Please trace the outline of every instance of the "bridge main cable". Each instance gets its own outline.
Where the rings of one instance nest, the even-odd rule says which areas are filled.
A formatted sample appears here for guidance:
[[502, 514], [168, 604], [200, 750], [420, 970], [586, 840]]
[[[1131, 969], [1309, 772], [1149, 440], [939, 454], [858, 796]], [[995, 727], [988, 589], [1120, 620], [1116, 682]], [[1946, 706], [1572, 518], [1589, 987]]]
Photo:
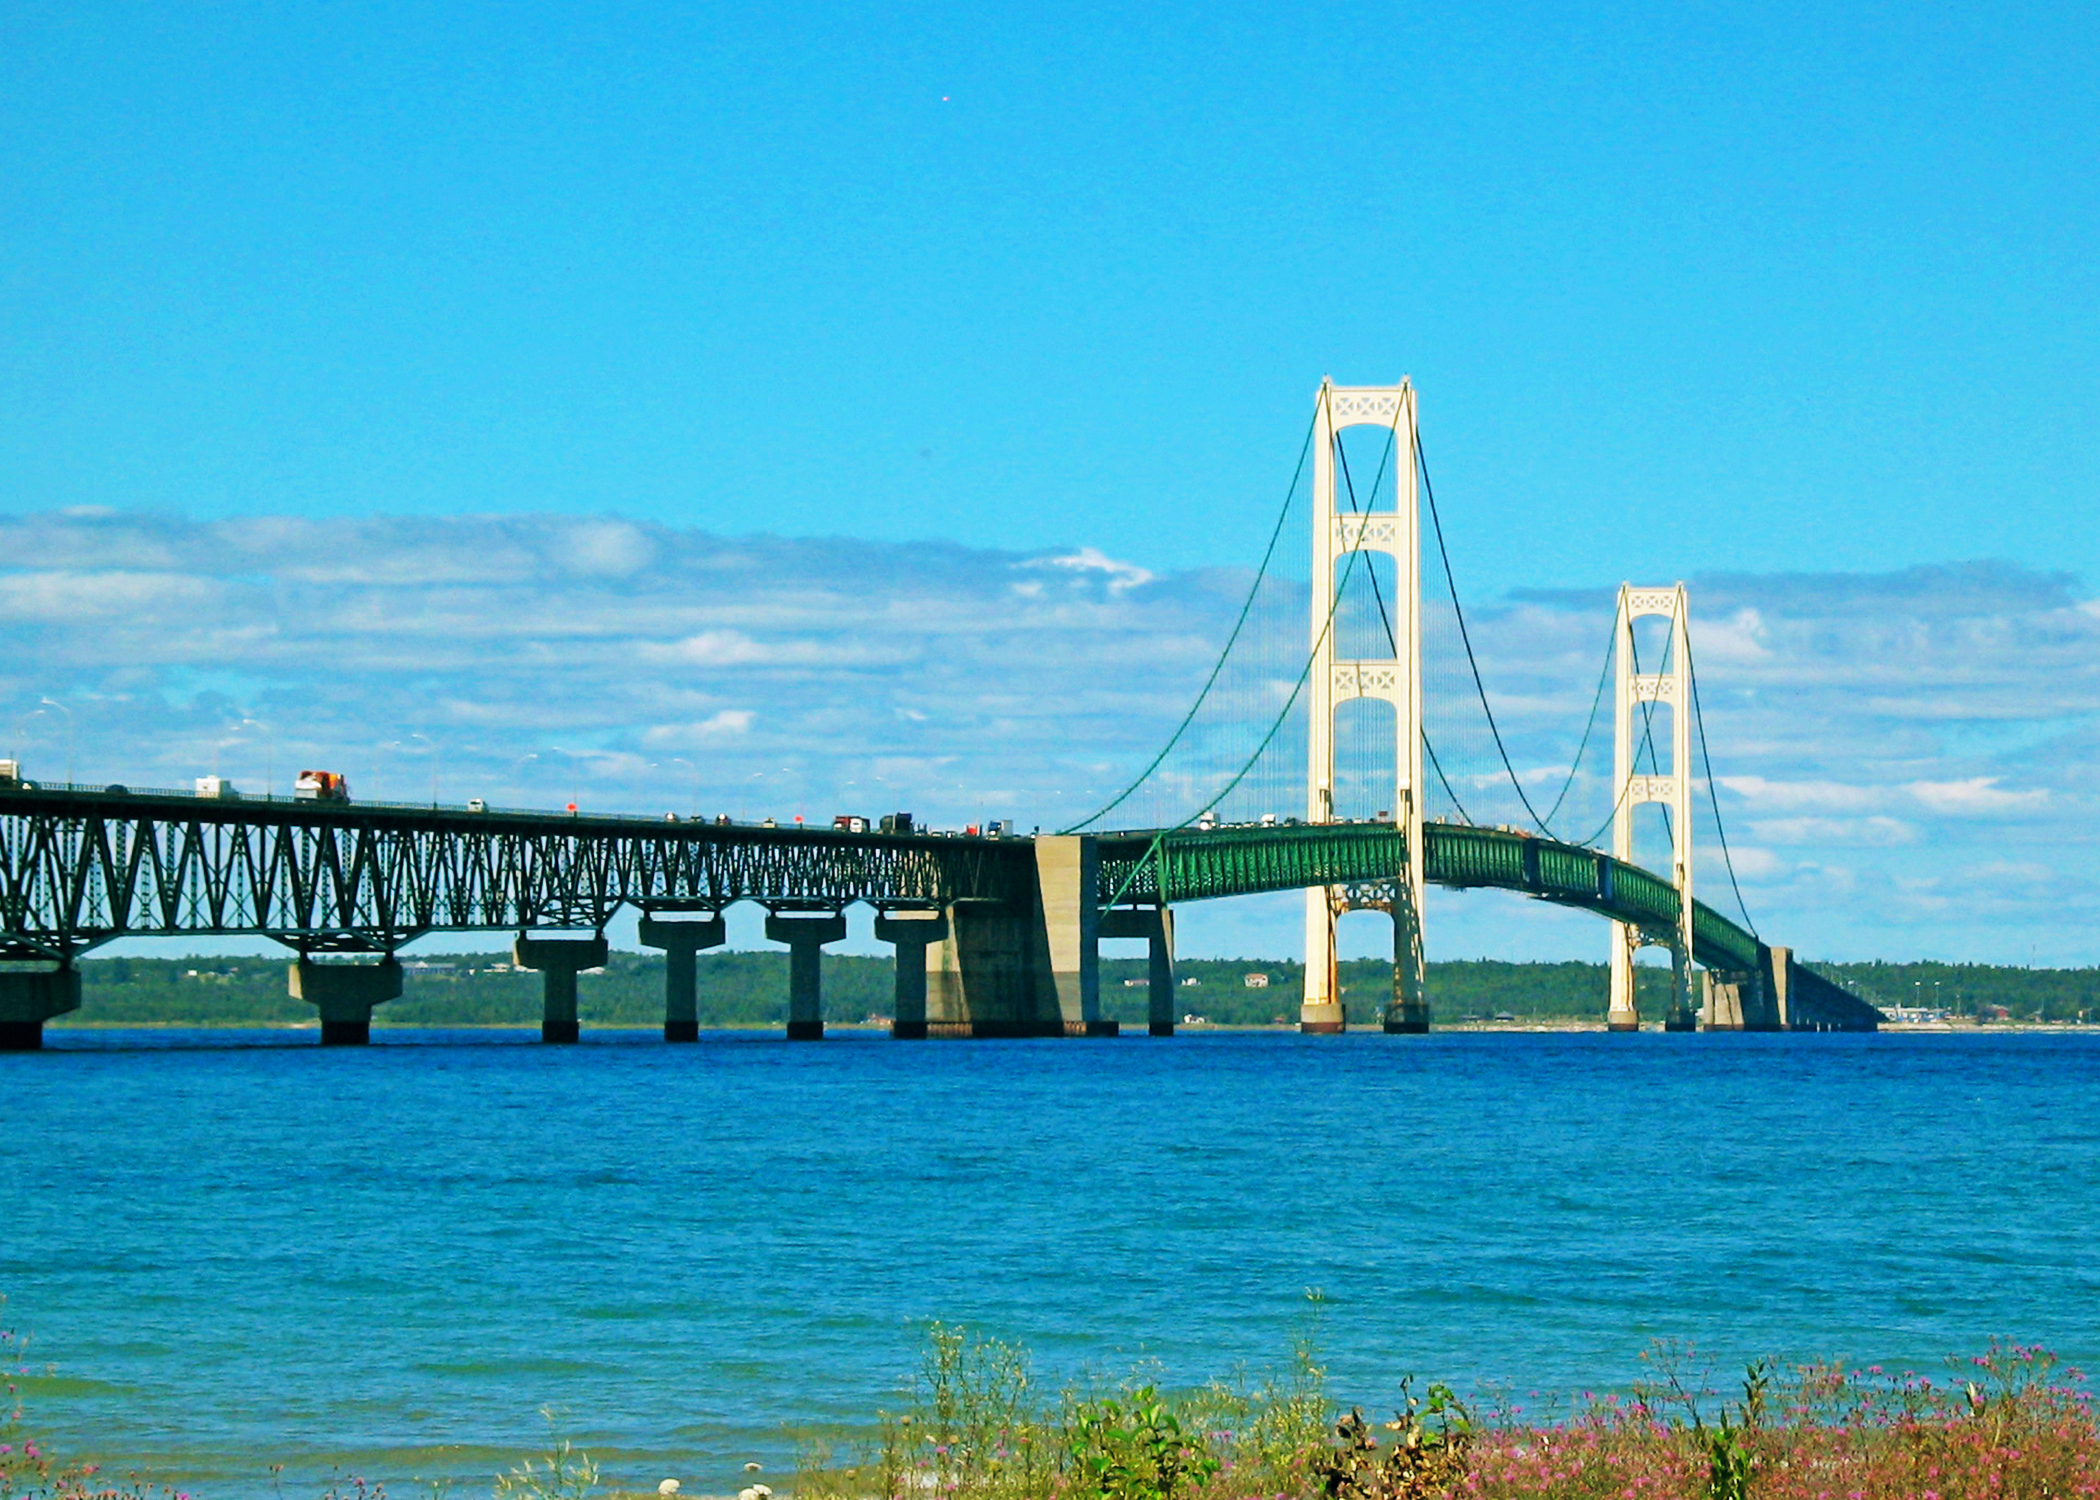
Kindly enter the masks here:
[[1226, 641], [1196, 697], [1164, 745], [1137, 777], [1111, 800], [1086, 817], [1058, 831], [1063, 835], [1082, 831], [1125, 802], [1151, 777], [1179, 742], [1210, 695], [1246, 625], [1273, 560], [1309, 457], [1318, 415], [1310, 421], [1292, 477], [1259, 566]]

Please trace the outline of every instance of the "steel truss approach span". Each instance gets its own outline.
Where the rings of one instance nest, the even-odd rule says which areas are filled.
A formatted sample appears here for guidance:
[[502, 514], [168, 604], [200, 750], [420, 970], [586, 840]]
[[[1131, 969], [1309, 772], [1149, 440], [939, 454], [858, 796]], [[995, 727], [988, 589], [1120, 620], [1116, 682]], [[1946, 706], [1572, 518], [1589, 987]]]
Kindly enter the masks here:
[[[1121, 834], [1101, 837], [1101, 884], [1104, 901], [1121, 891], [1123, 900], [1175, 904], [1188, 901], [1325, 886], [1372, 887], [1392, 884], [1406, 867], [1405, 831], [1389, 822], [1174, 830], [1163, 835]], [[1500, 888], [1591, 911], [1660, 937], [1676, 930], [1680, 916], [1679, 894], [1670, 882], [1632, 864], [1584, 847], [1487, 828], [1431, 822], [1424, 824], [1424, 881], [1453, 888]], [[1692, 915], [1694, 957], [1709, 969], [1746, 970], [1759, 963], [1759, 939], [1717, 911], [1695, 900]]]
[[[1036, 873], [1032, 841], [661, 822], [649, 819], [244, 800], [46, 788], [0, 792], [0, 959], [65, 959], [118, 936], [266, 934], [306, 951], [390, 951], [430, 931], [603, 928], [619, 908], [719, 910], [746, 899], [781, 910], [837, 910], [857, 902], [895, 909], [1023, 905], [1034, 898]], [[1153, 905], [1327, 886], [1388, 886], [1405, 870], [1406, 837], [1394, 824], [1358, 823], [1100, 834], [1098, 902]], [[1668, 881], [1597, 851], [1490, 829], [1432, 823], [1425, 826], [1425, 880], [1442, 886], [1510, 889], [1660, 933], [1676, 928], [1679, 897]], [[1758, 939], [1708, 907], [1694, 903], [1694, 956], [1710, 968], [1747, 969], [1757, 962]]]
[[861, 901], [887, 907], [940, 907], [959, 902], [1011, 902], [1024, 892], [1026, 844], [949, 837], [680, 823], [637, 818], [453, 810], [44, 788], [0, 791], [0, 959], [64, 959], [117, 936], [256, 934], [278, 938], [303, 951], [390, 951], [430, 931], [602, 928], [620, 908], [717, 910], [745, 899], [782, 909], [837, 909]]

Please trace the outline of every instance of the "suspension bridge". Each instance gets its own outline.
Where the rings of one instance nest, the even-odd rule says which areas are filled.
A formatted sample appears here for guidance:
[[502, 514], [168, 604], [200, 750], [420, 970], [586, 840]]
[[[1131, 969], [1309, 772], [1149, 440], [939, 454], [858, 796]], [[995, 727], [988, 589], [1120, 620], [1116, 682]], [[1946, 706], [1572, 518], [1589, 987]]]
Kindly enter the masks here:
[[[605, 928], [623, 907], [639, 910], [641, 942], [666, 953], [666, 1040], [697, 1038], [696, 954], [725, 942], [724, 910], [741, 901], [764, 906], [766, 938], [789, 949], [788, 1037], [824, 1035], [819, 955], [846, 935], [845, 909], [864, 902], [897, 958], [893, 1034], [900, 1038], [1114, 1035], [1100, 1003], [1099, 943], [1124, 938], [1148, 944], [1151, 1034], [1173, 1032], [1173, 910], [1192, 901], [1303, 891], [1306, 959], [1300, 1030], [1333, 1034], [1349, 1025], [1338, 976], [1338, 922], [1351, 912], [1380, 912], [1392, 922], [1393, 985], [1374, 1022], [1390, 1034], [1427, 1031], [1424, 894], [1429, 885], [1510, 891], [1605, 918], [1611, 975], [1601, 1009], [1611, 1030], [1638, 1029], [1635, 955], [1652, 944], [1670, 955], [1665, 1028], [1872, 1030], [1880, 1014], [1760, 937], [1743, 904], [1712, 784], [1685, 587], [1620, 588], [1588, 723], [1542, 814], [1496, 716], [1456, 585], [1408, 384], [1320, 388], [1295, 473], [1233, 627], [1171, 737], [1134, 779], [1090, 815], [1052, 834], [989, 836], [269, 798], [234, 798], [0, 779], [0, 1049], [40, 1046], [44, 1023], [80, 1005], [80, 957], [119, 937], [265, 936], [291, 948], [290, 992], [316, 1007], [324, 1044], [365, 1042], [375, 1008], [403, 994], [399, 948], [436, 931], [512, 933], [514, 961], [543, 975], [543, 1039], [577, 1040], [577, 976], [606, 963]], [[1701, 787], [1736, 917], [1694, 895], [1695, 794]], [[1421, 517], [1428, 513], [1444, 593], [1424, 592]], [[1593, 765], [1606, 690], [1612, 696], [1610, 773]], [[1530, 826], [1487, 821], [1505, 803]], [[1636, 857], [1659, 829], [1654, 868]]]

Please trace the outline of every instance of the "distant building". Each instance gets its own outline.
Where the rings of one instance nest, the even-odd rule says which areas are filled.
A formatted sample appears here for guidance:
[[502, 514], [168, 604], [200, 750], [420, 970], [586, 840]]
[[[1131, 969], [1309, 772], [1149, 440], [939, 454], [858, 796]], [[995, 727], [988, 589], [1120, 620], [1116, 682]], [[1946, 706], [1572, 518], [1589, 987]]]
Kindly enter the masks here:
[[1245, 973], [1243, 977], [1244, 986], [1251, 989], [1264, 989], [1270, 986], [1270, 977], [1267, 973], [1261, 972]]

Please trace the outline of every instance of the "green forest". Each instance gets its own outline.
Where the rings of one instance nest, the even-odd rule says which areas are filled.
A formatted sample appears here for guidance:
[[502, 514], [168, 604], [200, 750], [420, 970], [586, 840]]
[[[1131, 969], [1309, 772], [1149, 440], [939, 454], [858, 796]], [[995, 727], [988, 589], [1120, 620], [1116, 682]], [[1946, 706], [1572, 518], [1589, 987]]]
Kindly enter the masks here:
[[[289, 996], [284, 958], [108, 958], [83, 961], [83, 1007], [53, 1025], [257, 1025], [311, 1022], [313, 1009]], [[2065, 1021], [2100, 1018], [2100, 969], [2057, 970], [1929, 963], [1816, 965], [1818, 970], [1877, 1005], [1937, 1008], [1988, 1020]], [[1445, 1025], [1476, 1021], [1602, 1021], [1607, 976], [1603, 964], [1475, 961], [1430, 964], [1428, 977], [1434, 1020]], [[541, 979], [486, 953], [407, 958], [404, 995], [374, 1012], [382, 1026], [537, 1025]], [[1174, 1013], [1224, 1025], [1287, 1024], [1294, 1021], [1301, 966], [1296, 961], [1187, 959], [1178, 963]], [[711, 1027], [781, 1025], [785, 1015], [788, 960], [783, 952], [722, 951], [698, 956], [700, 1022]], [[663, 962], [659, 955], [615, 952], [604, 970], [579, 980], [579, 1012], [586, 1026], [659, 1026], [663, 1011]], [[835, 1025], [889, 1017], [893, 968], [888, 957], [824, 956], [825, 1015]], [[1102, 959], [1103, 1010], [1126, 1024], [1142, 1023], [1149, 1013], [1145, 963], [1141, 958]], [[1353, 1025], [1375, 1024], [1392, 985], [1389, 962], [1361, 960], [1343, 963], [1344, 1002]], [[1643, 1014], [1659, 1017], [1667, 999], [1667, 970], [1644, 967], [1640, 973]]]

